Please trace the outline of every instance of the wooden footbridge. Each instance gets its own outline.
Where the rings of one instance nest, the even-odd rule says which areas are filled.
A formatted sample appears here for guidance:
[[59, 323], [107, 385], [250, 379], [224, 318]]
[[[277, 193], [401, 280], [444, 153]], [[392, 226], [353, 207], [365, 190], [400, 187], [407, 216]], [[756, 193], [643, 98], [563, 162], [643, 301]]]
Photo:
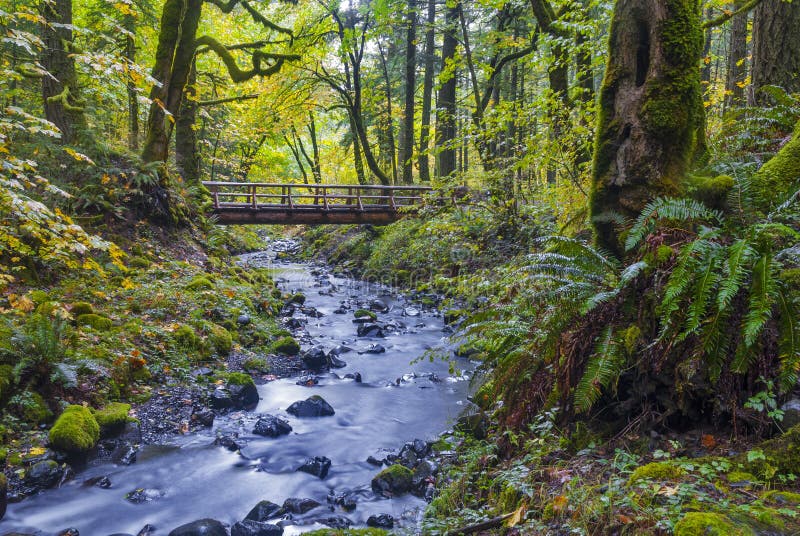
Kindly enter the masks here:
[[211, 193], [213, 201], [212, 213], [219, 224], [227, 225], [240, 224], [350, 224], [358, 223], [387, 224], [396, 221], [406, 214], [416, 212], [426, 201], [426, 194], [433, 189], [425, 186], [343, 185], [327, 184], [297, 184], [230, 182], [203, 182]]

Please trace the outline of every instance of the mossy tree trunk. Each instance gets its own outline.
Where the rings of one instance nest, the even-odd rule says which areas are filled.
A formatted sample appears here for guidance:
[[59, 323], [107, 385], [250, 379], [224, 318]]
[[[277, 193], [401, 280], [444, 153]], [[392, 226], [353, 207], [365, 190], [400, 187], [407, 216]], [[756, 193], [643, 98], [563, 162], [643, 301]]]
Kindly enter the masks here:
[[404, 108], [400, 133], [398, 161], [400, 165], [403, 184], [413, 184], [413, 161], [414, 135], [415, 103], [416, 79], [416, 44], [417, 10], [416, 0], [408, 0], [406, 11], [405, 67], [404, 88]]
[[169, 152], [169, 144], [191, 69], [196, 47], [196, 35], [204, 0], [167, 0], [163, 8], [153, 76], [162, 85], [154, 85], [150, 95], [152, 101], [147, 122], [147, 133], [141, 158], [146, 162], [166, 162]]
[[783, 0], [763, 0], [755, 9], [753, 25], [753, 46], [752, 77], [753, 95], [756, 104], [769, 104], [769, 98], [760, 91], [764, 86], [773, 85], [779, 86], [791, 93], [800, 91], [800, 2], [790, 2]]
[[598, 245], [622, 256], [617, 222], [635, 217], [649, 201], [658, 196], [676, 196], [682, 193], [684, 176], [692, 163], [705, 153], [704, 118], [699, 65], [704, 43], [696, 3], [689, 0], [619, 0], [615, 6], [610, 33], [608, 65], [601, 89], [594, 161], [590, 211]]
[[425, 37], [423, 91], [421, 107], [420, 130], [420, 138], [418, 156], [419, 178], [421, 182], [429, 182], [430, 178], [429, 157], [428, 157], [431, 122], [432, 96], [433, 92], [435, 68], [435, 34], [436, 4], [435, 0], [428, 0], [427, 7], [427, 15]]
[[457, 27], [459, 20], [459, 1], [446, 7], [445, 24], [442, 51], [442, 67], [440, 73], [440, 86], [437, 99], [436, 130], [435, 139], [438, 154], [437, 158], [436, 177], [448, 177], [456, 171], [456, 150], [453, 145], [456, 135], [456, 104], [457, 74], [455, 68], [456, 47], [458, 43], [457, 36]]
[[800, 121], [795, 128], [794, 135], [773, 158], [766, 162], [753, 178], [752, 190], [755, 195], [757, 204], [761, 206], [763, 210], [768, 211], [785, 201], [787, 196], [797, 191], [800, 186]]
[[[743, 13], [733, 17], [731, 22], [728, 55], [728, 64], [726, 76], [726, 91], [724, 104], [726, 109], [739, 107], [745, 105], [744, 88], [747, 72], [747, 61], [748, 13]], [[735, 3], [735, 9], [739, 8], [742, 1]]]
[[185, 181], [193, 184], [198, 182], [200, 175], [200, 159], [198, 151], [197, 135], [195, 128], [198, 107], [196, 63], [193, 60], [188, 81], [184, 91], [182, 101], [176, 123], [175, 157], [177, 165]]
[[81, 100], [72, 48], [73, 44], [73, 27], [72, 0], [41, 0], [41, 10], [44, 21], [42, 29], [43, 51], [40, 58], [40, 62], [50, 75], [42, 77], [42, 93], [44, 104], [45, 117], [61, 131], [62, 143], [71, 144], [88, 135], [88, 127], [84, 109], [85, 103]]

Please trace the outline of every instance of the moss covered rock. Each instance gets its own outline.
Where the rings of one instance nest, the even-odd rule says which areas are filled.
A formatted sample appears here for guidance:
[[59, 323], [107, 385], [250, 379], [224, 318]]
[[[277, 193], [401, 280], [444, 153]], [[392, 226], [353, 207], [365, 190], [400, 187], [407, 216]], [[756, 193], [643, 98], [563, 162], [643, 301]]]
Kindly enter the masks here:
[[636, 468], [629, 478], [628, 483], [632, 484], [645, 479], [661, 481], [672, 480], [680, 478], [685, 473], [682, 468], [667, 462], [654, 462]]
[[753, 178], [751, 188], [757, 199], [765, 210], [770, 210], [783, 201], [788, 194], [797, 189], [798, 170], [800, 170], [800, 122], [798, 122], [791, 140], [771, 159], [763, 165]]
[[195, 276], [190, 282], [186, 284], [184, 288], [191, 291], [209, 290], [214, 288], [214, 284], [208, 277], [204, 276]]
[[130, 404], [116, 402], [112, 402], [102, 408], [93, 411], [95, 419], [100, 427], [101, 435], [106, 436], [112, 435], [121, 432], [129, 420], [128, 414], [131, 408]]
[[757, 448], [750, 452], [739, 455], [734, 460], [740, 464], [748, 471], [765, 480], [771, 480], [777, 475], [800, 475], [800, 425], [796, 425], [780, 436], [761, 443]]
[[80, 326], [86, 326], [98, 331], [107, 331], [111, 329], [113, 325], [112, 321], [108, 318], [92, 313], [86, 314], [79, 315], [76, 319], [76, 323]]
[[233, 344], [232, 334], [225, 328], [216, 324], [209, 323], [207, 327], [208, 331], [208, 339], [215, 352], [221, 356], [226, 356], [230, 354]]
[[377, 316], [374, 312], [364, 309], [359, 309], [354, 312], [354, 317], [357, 319], [370, 318], [368, 319], [376, 320]]
[[276, 353], [280, 354], [293, 356], [298, 354], [300, 351], [300, 345], [293, 337], [288, 336], [277, 339], [271, 346], [271, 350]]
[[778, 490], [770, 490], [763, 494], [762, 499], [766, 502], [781, 506], [785, 506], [800, 507], [800, 493]]
[[380, 472], [372, 479], [371, 484], [372, 490], [376, 493], [388, 496], [400, 495], [409, 492], [412, 488], [413, 474], [411, 470], [400, 464], [395, 464]]
[[750, 527], [739, 525], [723, 514], [702, 512], [691, 512], [686, 514], [674, 527], [674, 536], [749, 536], [756, 534]]
[[96, 444], [100, 436], [100, 427], [91, 410], [83, 406], [77, 405], [71, 405], [66, 408], [56, 421], [49, 434], [49, 441], [51, 446], [56, 449], [75, 454], [85, 453]]
[[94, 314], [95, 312], [92, 305], [86, 302], [76, 302], [71, 305], [70, 309], [70, 313], [76, 318], [79, 316], [89, 314]]
[[201, 340], [192, 327], [187, 325], [180, 325], [173, 333], [173, 337], [180, 347], [187, 350], [197, 350], [201, 345]]

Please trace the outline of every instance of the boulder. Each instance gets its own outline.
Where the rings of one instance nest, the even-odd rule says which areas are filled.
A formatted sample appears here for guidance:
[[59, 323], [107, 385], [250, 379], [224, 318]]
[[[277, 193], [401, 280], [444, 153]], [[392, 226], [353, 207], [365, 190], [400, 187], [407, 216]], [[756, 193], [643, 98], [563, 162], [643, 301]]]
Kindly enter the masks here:
[[328, 358], [323, 348], [319, 347], [315, 347], [302, 354], [302, 359], [305, 367], [311, 370], [318, 371], [328, 367]]
[[283, 528], [276, 525], [250, 520], [245, 520], [235, 523], [231, 528], [231, 536], [281, 536], [283, 533]]
[[147, 502], [151, 502], [159, 499], [165, 495], [164, 491], [158, 489], [138, 488], [125, 495], [125, 499], [135, 504], [139, 504]]
[[346, 362], [340, 359], [334, 354], [330, 353], [328, 356], [329, 367], [334, 368], [342, 368], [348, 365]]
[[191, 419], [205, 427], [211, 427], [213, 424], [215, 418], [215, 414], [210, 410], [204, 408], [199, 410], [192, 414]]
[[352, 521], [348, 518], [342, 515], [329, 515], [324, 517], [314, 518], [314, 521], [323, 524], [332, 528], [341, 530], [349, 528], [352, 524]]
[[25, 483], [40, 488], [50, 488], [59, 484], [64, 473], [64, 469], [56, 462], [52, 460], [45, 460], [35, 464], [26, 472], [25, 479]]
[[311, 417], [330, 416], [335, 414], [334, 410], [321, 396], [315, 395], [303, 401], [295, 401], [287, 410], [288, 413], [297, 417]]
[[226, 388], [219, 386], [211, 394], [208, 403], [210, 407], [216, 410], [224, 410], [232, 408], [234, 404], [231, 393]]
[[98, 442], [100, 435], [100, 428], [92, 412], [86, 407], [79, 405], [71, 405], [66, 408], [56, 421], [49, 433], [49, 442], [53, 448], [73, 454], [85, 454]]
[[387, 514], [381, 514], [377, 515], [372, 515], [368, 518], [367, 522], [367, 526], [370, 527], [384, 529], [392, 529], [394, 526], [394, 519], [391, 515]]
[[211, 519], [203, 519], [185, 524], [172, 530], [168, 536], [228, 536], [224, 525], [218, 521]]
[[245, 373], [229, 373], [226, 386], [231, 396], [232, 404], [235, 409], [252, 409], [258, 404], [259, 396], [257, 388], [251, 376]]
[[383, 328], [377, 324], [373, 323], [366, 323], [358, 325], [357, 332], [358, 337], [371, 337], [384, 338], [385, 334]]
[[214, 442], [215, 445], [221, 446], [232, 452], [235, 452], [241, 449], [241, 445], [238, 439], [238, 435], [234, 433], [224, 433], [224, 434], [217, 436]]
[[379, 344], [372, 344], [366, 349], [365, 349], [363, 353], [370, 354], [381, 354], [386, 352], [386, 348], [383, 346]]
[[322, 505], [318, 502], [309, 498], [287, 498], [283, 505], [283, 509], [294, 514], [304, 514], [315, 508], [316, 508]]
[[317, 457], [307, 459], [298, 469], [298, 471], [305, 472], [321, 479], [325, 479], [331, 466], [331, 460], [326, 457], [321, 457], [317, 456]]
[[275, 416], [267, 414], [260, 417], [257, 421], [253, 430], [253, 433], [259, 435], [273, 438], [289, 434], [292, 430], [292, 428], [287, 421]]
[[412, 489], [412, 480], [413, 474], [411, 470], [398, 463], [387, 468], [382, 471], [372, 479], [371, 484], [372, 490], [378, 494], [389, 497], [406, 493]]
[[245, 520], [249, 520], [259, 522], [264, 522], [280, 515], [283, 511], [282, 507], [276, 504], [266, 500], [262, 500], [249, 512], [245, 518]]

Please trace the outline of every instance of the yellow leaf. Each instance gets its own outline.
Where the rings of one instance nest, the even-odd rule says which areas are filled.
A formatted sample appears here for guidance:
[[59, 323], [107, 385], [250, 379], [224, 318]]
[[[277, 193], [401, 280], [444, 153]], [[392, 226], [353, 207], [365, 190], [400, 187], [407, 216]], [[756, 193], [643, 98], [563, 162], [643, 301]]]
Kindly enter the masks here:
[[528, 506], [524, 503], [522, 503], [517, 510], [515, 510], [511, 516], [507, 519], [505, 523], [507, 527], [513, 527], [519, 525], [522, 521], [525, 515]]
[[567, 497], [562, 495], [558, 495], [553, 500], [553, 513], [560, 513], [564, 511], [567, 506], [569, 501]]
[[38, 456], [44, 454], [46, 451], [46, 449], [42, 447], [33, 447], [29, 450], [28, 454], [31, 456]]
[[126, 278], [122, 280], [121, 284], [122, 288], [128, 290], [132, 289], [136, 287], [135, 283], [129, 278]]

